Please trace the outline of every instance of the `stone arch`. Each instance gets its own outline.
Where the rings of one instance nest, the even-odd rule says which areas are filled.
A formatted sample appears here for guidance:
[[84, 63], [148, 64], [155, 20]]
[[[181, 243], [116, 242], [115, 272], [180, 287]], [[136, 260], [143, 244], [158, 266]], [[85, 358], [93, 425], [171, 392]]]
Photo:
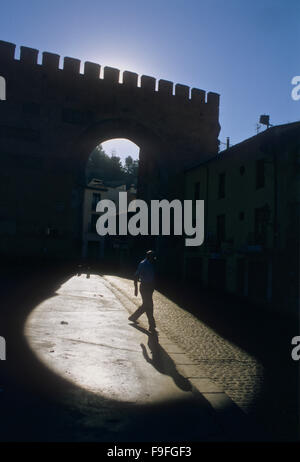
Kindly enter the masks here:
[[[156, 133], [144, 124], [131, 119], [121, 118], [116, 118], [112, 119], [106, 119], [91, 125], [76, 137], [71, 143], [69, 148], [73, 155], [75, 154], [78, 164], [78, 178], [80, 183], [83, 182], [86, 163], [93, 149], [98, 145], [108, 140], [116, 138], [125, 138], [135, 143], [140, 149], [139, 162], [140, 160], [139, 177], [144, 180], [139, 182], [138, 191], [140, 196], [147, 200], [148, 197], [159, 196], [163, 195], [164, 186], [164, 182], [160, 180], [164, 177], [164, 161], [168, 148], [167, 143]], [[149, 191], [144, 190], [146, 185], [151, 186]], [[151, 184], [147, 179], [151, 176]]]
[[[21, 252], [28, 255], [44, 255], [45, 230], [53, 229], [53, 239], [48, 239], [51, 256], [70, 256], [77, 252], [80, 236], [80, 194], [87, 158], [98, 143], [116, 137], [123, 137], [133, 141], [140, 147], [140, 197], [146, 200], [157, 198], [182, 198], [184, 191], [182, 178], [185, 169], [215, 156], [218, 152], [219, 116], [219, 95], [215, 93], [160, 79], [144, 75], [139, 78], [137, 74], [124, 70], [121, 84], [119, 70], [105, 66], [100, 78], [100, 64], [85, 62], [81, 73], [80, 60], [68, 57], [63, 57], [61, 68], [59, 55], [43, 51], [41, 61], [38, 60], [39, 50], [21, 46], [19, 59], [15, 57], [16, 44], [0, 41], [0, 75], [5, 75], [7, 87], [7, 100], [0, 103], [0, 147], [3, 167], [12, 191], [20, 189], [24, 192], [17, 209], [13, 194], [7, 194], [7, 216], [9, 220], [14, 209], [14, 219], [11, 224], [13, 230], [16, 226], [16, 218], [22, 209], [22, 216], [19, 220], [22, 233], [9, 235], [0, 248], [5, 253]], [[16, 176], [16, 158], [18, 167]]]

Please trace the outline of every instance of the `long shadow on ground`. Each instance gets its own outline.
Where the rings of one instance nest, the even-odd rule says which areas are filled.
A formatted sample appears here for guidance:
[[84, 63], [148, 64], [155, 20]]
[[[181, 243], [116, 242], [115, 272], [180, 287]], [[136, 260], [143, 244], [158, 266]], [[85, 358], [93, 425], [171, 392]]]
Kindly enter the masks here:
[[275, 440], [285, 440], [294, 441], [300, 439], [299, 416], [300, 412], [299, 387], [299, 362], [293, 361], [291, 357], [292, 346], [291, 341], [294, 336], [299, 334], [299, 320], [291, 318], [255, 305], [227, 294], [201, 288], [192, 284], [183, 285], [169, 281], [160, 284], [158, 290], [164, 295], [216, 331], [219, 335], [240, 347], [248, 353], [258, 359], [264, 368], [264, 380], [261, 392], [249, 412], [256, 420], [264, 424]]

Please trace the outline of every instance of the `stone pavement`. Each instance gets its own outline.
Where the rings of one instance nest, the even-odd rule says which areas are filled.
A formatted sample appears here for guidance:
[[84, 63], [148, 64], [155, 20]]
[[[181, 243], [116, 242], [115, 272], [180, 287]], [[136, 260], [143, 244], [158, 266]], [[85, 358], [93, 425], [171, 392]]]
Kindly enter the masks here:
[[[158, 328], [158, 335], [150, 334], [145, 324], [134, 325], [128, 321], [129, 313], [109, 281], [97, 275], [83, 275], [70, 277], [57, 291], [55, 295], [44, 300], [32, 311], [26, 322], [25, 335], [30, 348], [40, 363], [55, 376], [63, 378], [72, 388], [72, 393], [67, 390], [59, 397], [66, 409], [81, 415], [80, 425], [76, 429], [77, 440], [121, 441], [215, 441], [256, 439], [255, 430], [241, 411], [229, 398], [219, 386], [208, 378], [206, 373]], [[97, 398], [104, 400], [106, 408], [104, 420], [100, 406], [95, 412]], [[89, 428], [88, 433], [82, 430], [82, 426]], [[113, 417], [117, 411], [119, 418]]]
[[[255, 424], [264, 440], [281, 441], [299, 441], [299, 365], [291, 359], [290, 344], [297, 321], [288, 319], [283, 315], [267, 311], [225, 294], [219, 294], [201, 289], [193, 291], [193, 287], [184, 287], [179, 280], [178, 283], [163, 285], [153, 293], [155, 321], [166, 336], [179, 346], [201, 369], [203, 374], [220, 387], [226, 394]], [[105, 275], [115, 293], [129, 312], [135, 310], [141, 300], [133, 295], [133, 284], [131, 279], [114, 275]]]
[[[264, 373], [262, 365], [254, 356], [227, 339], [196, 316], [185, 309], [186, 307], [178, 304], [159, 291], [155, 291], [153, 296], [155, 319], [166, 334], [184, 350], [205, 375], [221, 388], [243, 411], [247, 412], [254, 402], [261, 389], [261, 385], [264, 379]], [[136, 309], [140, 302], [139, 298], [133, 296], [132, 281], [123, 277], [106, 274], [105, 279], [111, 284], [112, 289], [129, 311]], [[198, 310], [200, 314], [203, 310], [203, 299], [200, 295]], [[218, 321], [220, 326], [225, 321], [220, 317]], [[226, 305], [222, 310], [228, 312]]]

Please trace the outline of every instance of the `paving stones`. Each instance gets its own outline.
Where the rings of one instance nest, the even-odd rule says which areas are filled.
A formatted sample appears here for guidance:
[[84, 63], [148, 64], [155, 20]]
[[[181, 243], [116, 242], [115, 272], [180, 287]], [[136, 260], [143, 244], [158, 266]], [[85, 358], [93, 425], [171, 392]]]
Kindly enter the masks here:
[[[155, 290], [153, 298], [155, 318], [159, 327], [169, 342], [169, 348], [175, 348], [172, 344], [180, 345], [180, 353], [188, 354], [189, 360], [182, 356], [178, 356], [178, 368], [183, 371], [182, 367], [190, 367], [194, 375], [199, 374], [213, 381], [244, 411], [249, 411], [260, 391], [264, 376], [263, 366], [257, 360], [237, 346], [218, 335], [215, 331], [160, 293]], [[140, 297], [133, 297], [132, 280], [113, 276], [105, 276], [105, 278], [117, 292], [119, 298], [129, 311], [140, 304]], [[196, 363], [199, 368], [199, 373], [195, 368]], [[189, 377], [189, 373], [184, 376]]]
[[[245, 419], [245, 415], [242, 411], [225, 392], [223, 383], [211, 380], [211, 375], [203, 364], [197, 364], [193, 354], [190, 354], [191, 349], [187, 350], [183, 341], [182, 343], [182, 337], [193, 325], [187, 326], [187, 318], [191, 322], [199, 324], [199, 321], [183, 315], [180, 308], [170, 303], [173, 310], [172, 315], [165, 319], [165, 323], [160, 322], [162, 319], [162, 313], [158, 314], [159, 309], [156, 307], [155, 317], [158, 322], [159, 335], [160, 343], [173, 360], [177, 371], [185, 377], [196, 391], [201, 394], [202, 399], [206, 400], [216, 413], [217, 420], [219, 423], [219, 413], [226, 439], [250, 439], [254, 438], [255, 430]], [[127, 309], [132, 313], [139, 304], [139, 300], [130, 296], [130, 287], [127, 280], [111, 276], [104, 277], [110, 285], [113, 291]], [[193, 342], [193, 347], [192, 351], [195, 351], [195, 347], [204, 349], [203, 344], [199, 345], [199, 339], [198, 339], [189, 334], [188, 338]], [[244, 355], [239, 348], [237, 353], [231, 344], [225, 345], [225, 351], [230, 348], [233, 349], [233, 358], [240, 354]], [[207, 329], [211, 338], [215, 341], [220, 339], [211, 330]], [[154, 303], [157, 307], [158, 301], [162, 303], [159, 294], [156, 293]], [[180, 320], [180, 329], [176, 330], [176, 314]], [[200, 328], [204, 333], [207, 326], [201, 325]], [[164, 300], [164, 309], [168, 305], [168, 301]], [[180, 336], [173, 334], [179, 332]], [[148, 324], [145, 319], [145, 326]], [[203, 342], [203, 335], [200, 340]], [[140, 323], [143, 324], [142, 317]], [[249, 396], [249, 387], [247, 391]], [[230, 422], [233, 418], [234, 422]], [[165, 328], [167, 323], [168, 328]]]

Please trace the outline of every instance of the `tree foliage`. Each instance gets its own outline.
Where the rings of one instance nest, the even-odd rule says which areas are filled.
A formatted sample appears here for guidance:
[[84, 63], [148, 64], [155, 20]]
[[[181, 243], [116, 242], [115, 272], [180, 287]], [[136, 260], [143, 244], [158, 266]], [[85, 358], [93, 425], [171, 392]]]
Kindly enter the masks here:
[[86, 173], [87, 181], [89, 181], [93, 178], [97, 178], [106, 181], [122, 182], [129, 187], [132, 184], [136, 185], [137, 183], [138, 169], [139, 161], [134, 159], [130, 156], [126, 157], [124, 166], [123, 166], [120, 158], [114, 152], [111, 157], [105, 152], [101, 145], [98, 145], [92, 152], [87, 163]]

